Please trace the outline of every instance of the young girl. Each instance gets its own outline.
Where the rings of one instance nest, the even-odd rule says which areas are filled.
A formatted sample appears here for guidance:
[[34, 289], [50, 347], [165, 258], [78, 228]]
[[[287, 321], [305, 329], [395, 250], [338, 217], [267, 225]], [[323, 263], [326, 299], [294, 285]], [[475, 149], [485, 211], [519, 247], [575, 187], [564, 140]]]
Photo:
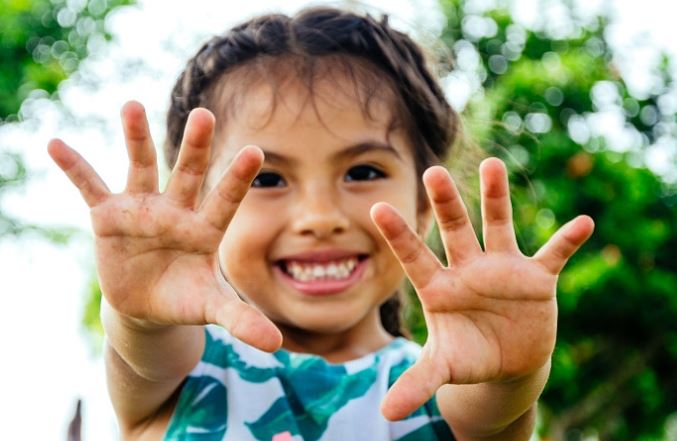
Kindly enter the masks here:
[[[206, 43], [189, 62], [172, 92], [165, 154], [173, 171], [164, 194], [159, 192], [156, 157], [142, 106], [132, 101], [123, 107], [122, 116], [130, 163], [127, 186], [123, 193], [112, 195], [89, 164], [60, 140], [51, 141], [48, 152], [79, 189], [91, 209], [99, 277], [104, 297], [102, 317], [107, 336], [106, 359], [109, 390], [124, 439], [164, 440], [527, 440], [533, 430], [536, 401], [547, 380], [556, 331], [556, 281], [566, 261], [593, 231], [592, 219], [582, 215], [561, 228], [532, 258], [521, 254], [515, 242], [506, 171], [499, 159], [486, 159], [480, 167], [484, 248], [479, 244], [457, 190], [446, 170], [439, 166], [454, 138], [458, 120], [426, 66], [417, 44], [382, 21], [327, 8], [304, 10], [295, 16], [271, 15], [253, 19]], [[429, 335], [423, 349], [403, 338], [398, 319], [398, 297], [405, 274], [414, 286], [422, 304]], [[423, 242], [434, 215], [439, 225], [449, 265], [444, 267]]]

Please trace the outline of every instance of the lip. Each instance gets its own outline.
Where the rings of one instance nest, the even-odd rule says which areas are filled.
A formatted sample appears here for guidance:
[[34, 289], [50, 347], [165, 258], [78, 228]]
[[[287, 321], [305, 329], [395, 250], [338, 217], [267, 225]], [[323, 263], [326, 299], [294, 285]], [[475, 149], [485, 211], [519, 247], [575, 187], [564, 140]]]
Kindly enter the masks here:
[[[323, 280], [303, 281], [296, 280], [288, 274], [278, 265], [274, 265], [274, 271], [284, 282], [288, 284], [297, 291], [310, 296], [326, 296], [335, 295], [345, 291], [360, 281], [365, 271], [369, 258], [358, 259], [357, 265], [351, 274], [346, 279], [338, 280], [327, 279]], [[336, 260], [345, 257], [358, 256], [355, 252], [340, 257], [333, 255], [325, 261]], [[288, 257], [289, 260], [302, 260], [296, 255], [293, 257]], [[316, 257], [313, 261], [321, 261]]]

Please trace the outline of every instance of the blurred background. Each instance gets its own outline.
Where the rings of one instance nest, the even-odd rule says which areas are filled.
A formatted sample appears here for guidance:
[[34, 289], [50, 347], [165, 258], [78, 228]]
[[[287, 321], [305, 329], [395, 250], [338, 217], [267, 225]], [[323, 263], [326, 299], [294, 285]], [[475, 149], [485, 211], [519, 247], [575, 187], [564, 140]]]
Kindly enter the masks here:
[[[474, 172], [482, 156], [497, 155], [505, 160], [511, 173], [515, 220], [522, 251], [532, 255], [560, 225], [582, 212], [596, 220], [596, 233], [566, 267], [559, 282], [560, 323], [552, 374], [539, 408], [538, 440], [677, 440], [677, 72], [677, 3], [667, 0], [622, 1], [544, 0], [397, 0], [323, 3], [390, 15], [393, 26], [410, 33], [429, 50], [453, 107], [463, 114], [465, 132], [448, 164], [455, 175], [464, 181], [468, 203], [476, 206], [477, 180]], [[117, 431], [106, 391], [101, 353], [102, 335], [98, 317], [99, 292], [95, 276], [88, 211], [77, 192], [50, 161], [45, 149], [49, 138], [60, 136], [86, 156], [114, 191], [123, 189], [127, 165], [118, 117], [121, 105], [133, 97], [146, 105], [156, 145], [162, 143], [169, 92], [184, 63], [208, 37], [258, 13], [274, 11], [293, 13], [310, 2], [247, 1], [245, 5], [215, 1], [47, 0], [0, 0], [0, 355], [0, 405], [3, 439], [63, 440], [78, 399], [82, 399], [83, 440], [117, 440]], [[414, 300], [407, 317], [417, 341], [426, 337]], [[440, 247], [434, 234], [430, 245]]]

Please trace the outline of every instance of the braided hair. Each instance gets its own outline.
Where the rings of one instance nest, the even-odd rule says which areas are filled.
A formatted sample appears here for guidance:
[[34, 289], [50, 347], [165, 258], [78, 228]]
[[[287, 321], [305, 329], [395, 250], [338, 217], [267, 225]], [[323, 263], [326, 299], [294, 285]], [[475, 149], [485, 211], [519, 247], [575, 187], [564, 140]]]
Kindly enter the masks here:
[[[217, 116], [217, 132], [224, 112], [214, 100], [215, 90], [225, 83], [224, 79], [238, 72], [257, 69], [270, 83], [280, 69], [275, 63], [286, 63], [297, 67], [295, 78], [305, 83], [312, 96], [314, 80], [317, 76], [317, 67], [321, 60], [329, 61], [333, 69], [338, 63], [359, 89], [371, 86], [362, 104], [367, 113], [370, 99], [378, 95], [385, 85], [395, 100], [394, 118], [402, 125], [414, 150], [414, 158], [418, 177], [427, 167], [444, 161], [456, 137], [459, 124], [458, 116], [449, 105], [440, 86], [427, 66], [422, 50], [410, 37], [390, 27], [387, 15], [378, 20], [369, 15], [364, 16], [330, 7], [306, 8], [292, 17], [280, 14], [268, 14], [251, 19], [206, 42], [188, 62], [173, 88], [167, 119], [167, 136], [164, 147], [165, 158], [170, 168], [175, 164], [189, 112], [196, 107], [211, 108]], [[398, 292], [380, 307], [381, 320], [386, 330], [394, 336], [409, 336], [403, 324], [401, 305], [406, 299]], [[418, 195], [419, 207], [425, 207], [427, 203], [424, 188], [419, 184]], [[238, 76], [239, 80], [246, 82], [246, 77]]]

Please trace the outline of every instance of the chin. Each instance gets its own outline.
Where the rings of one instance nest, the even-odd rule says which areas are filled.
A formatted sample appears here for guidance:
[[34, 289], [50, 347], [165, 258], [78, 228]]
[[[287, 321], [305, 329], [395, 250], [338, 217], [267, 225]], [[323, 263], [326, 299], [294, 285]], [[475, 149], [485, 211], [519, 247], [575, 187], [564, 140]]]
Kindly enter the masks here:
[[294, 330], [298, 332], [325, 335], [330, 335], [342, 333], [350, 330], [358, 324], [359, 320], [346, 320], [344, 315], [340, 313], [331, 313], [327, 314], [317, 314], [310, 317], [289, 317], [285, 320], [273, 321], [283, 327]]
[[294, 327], [302, 331], [317, 334], [336, 334], [350, 330], [355, 325], [352, 323], [348, 323], [344, 321], [335, 320], [319, 317], [313, 320], [296, 320], [293, 327]]

